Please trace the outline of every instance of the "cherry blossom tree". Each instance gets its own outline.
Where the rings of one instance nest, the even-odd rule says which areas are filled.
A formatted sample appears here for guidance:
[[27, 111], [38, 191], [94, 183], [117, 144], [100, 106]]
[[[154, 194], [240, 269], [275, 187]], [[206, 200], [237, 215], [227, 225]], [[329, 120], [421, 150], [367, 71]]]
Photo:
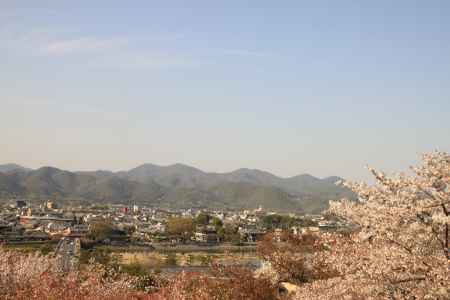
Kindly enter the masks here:
[[81, 271], [74, 270], [69, 272], [63, 272], [57, 258], [49, 256], [43, 256], [38, 253], [33, 253], [25, 254], [15, 251], [9, 251], [0, 247], [0, 299], [59, 299], [63, 300], [80, 299], [92, 300], [99, 299], [154, 299], [149, 295], [136, 290], [134, 279], [116, 274], [112, 274], [111, 271], [98, 264], [91, 264], [85, 269]]
[[358, 226], [359, 230], [348, 237], [322, 233], [321, 240], [330, 246], [329, 253], [319, 252], [313, 259], [325, 262], [334, 266], [339, 275], [331, 279], [315, 281], [301, 286], [297, 295], [297, 299], [333, 299], [337, 298], [362, 299], [450, 299], [449, 219], [450, 195], [450, 155], [444, 151], [423, 155], [423, 162], [421, 166], [412, 168], [412, 175], [401, 174], [391, 177], [370, 168], [377, 182], [374, 186], [363, 183], [344, 183], [359, 195], [359, 201], [331, 201], [329, 213], [345, 218]]

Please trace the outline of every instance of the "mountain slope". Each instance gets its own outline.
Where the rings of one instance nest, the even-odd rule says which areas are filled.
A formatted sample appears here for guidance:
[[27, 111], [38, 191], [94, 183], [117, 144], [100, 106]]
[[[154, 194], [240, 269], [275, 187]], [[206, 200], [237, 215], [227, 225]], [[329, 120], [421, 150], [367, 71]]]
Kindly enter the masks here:
[[224, 183], [211, 188], [209, 191], [216, 197], [221, 200], [221, 202], [224, 206], [245, 209], [252, 209], [261, 206], [269, 210], [297, 211], [301, 209], [300, 203], [296, 197], [287, 193], [281, 189], [271, 186], [257, 185], [245, 182], [230, 182], [228, 183]]
[[51, 167], [44, 167], [30, 172], [21, 183], [25, 187], [27, 192], [48, 197], [58, 195], [62, 196], [66, 196], [74, 193], [80, 181], [80, 177], [75, 174], [68, 171], [65, 171]]
[[338, 187], [333, 183], [341, 179], [337, 177], [330, 177], [322, 179], [306, 174], [288, 178], [281, 178], [264, 171], [248, 169], [241, 169], [228, 173], [207, 173], [195, 168], [180, 164], [171, 165], [166, 167], [149, 164], [145, 164], [131, 170], [115, 173], [108, 171], [80, 172], [71, 172], [51, 167], [43, 167], [37, 170], [25, 171], [21, 169], [13, 169], [5, 173], [0, 173], [0, 197], [7, 198], [14, 195], [37, 198], [72, 199], [86, 200], [97, 202], [134, 203], [172, 208], [186, 208], [190, 207], [244, 209], [256, 208], [260, 205], [267, 209], [295, 211], [303, 211], [309, 213], [317, 213], [327, 208], [329, 200], [345, 197], [354, 198], [353, 193], [346, 188]]
[[203, 187], [211, 184], [212, 178], [210, 175], [198, 169], [181, 164], [176, 164], [168, 166], [159, 166], [151, 164], [145, 164], [125, 172], [118, 172], [119, 176], [133, 181], [142, 182], [146, 182], [149, 180], [153, 180], [159, 184], [167, 187], [184, 188]]
[[230, 173], [218, 174], [221, 179], [225, 181], [236, 182], [245, 182], [254, 184], [259, 185], [264, 185], [277, 186], [282, 179], [268, 172], [263, 171], [254, 169], [241, 168]]
[[19, 184], [14, 176], [7, 175], [2, 173], [0, 173], [0, 196], [6, 197], [19, 196], [24, 195], [26, 189]]
[[16, 164], [2, 164], [4, 165], [0, 165], [0, 173], [7, 173], [13, 171], [26, 171], [31, 169], [29, 169], [24, 167]]

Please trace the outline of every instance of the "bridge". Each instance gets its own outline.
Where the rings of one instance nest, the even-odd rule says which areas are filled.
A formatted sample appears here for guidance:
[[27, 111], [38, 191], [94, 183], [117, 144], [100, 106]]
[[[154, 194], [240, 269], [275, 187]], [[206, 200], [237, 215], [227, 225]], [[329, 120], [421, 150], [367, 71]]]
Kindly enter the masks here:
[[55, 250], [55, 255], [59, 260], [61, 268], [64, 272], [68, 272], [75, 269], [77, 266], [78, 262], [81, 252], [81, 245], [80, 238], [75, 238], [63, 237], [58, 243]]

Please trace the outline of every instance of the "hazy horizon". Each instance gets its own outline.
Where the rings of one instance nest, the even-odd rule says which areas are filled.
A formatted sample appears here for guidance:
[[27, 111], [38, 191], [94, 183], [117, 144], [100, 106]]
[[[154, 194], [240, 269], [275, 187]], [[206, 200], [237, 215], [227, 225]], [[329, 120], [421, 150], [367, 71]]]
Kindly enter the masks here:
[[417, 162], [420, 154], [437, 149], [450, 151], [450, 138], [450, 1], [378, 1], [374, 3], [319, 1], [311, 3], [260, 1], [243, 3], [239, 1], [188, 3], [177, 1], [160, 3], [95, 1], [62, 2], [58, 1], [0, 1], [0, 96], [2, 107], [0, 118], [0, 163], [15, 163], [28, 167], [52, 166], [73, 171], [98, 170], [127, 170], [145, 163], [164, 165], [182, 163], [209, 172], [225, 173], [241, 168], [260, 169], [284, 178], [305, 173], [321, 178], [334, 175], [354, 180], [366, 180], [371, 177], [365, 168], [367, 164], [389, 172], [406, 170]]

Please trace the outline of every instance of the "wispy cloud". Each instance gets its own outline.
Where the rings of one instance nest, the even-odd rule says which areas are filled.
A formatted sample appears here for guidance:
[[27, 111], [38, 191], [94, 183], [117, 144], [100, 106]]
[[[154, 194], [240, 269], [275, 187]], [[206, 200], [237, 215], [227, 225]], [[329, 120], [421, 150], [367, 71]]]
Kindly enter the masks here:
[[107, 69], [111, 68], [129, 70], [135, 70], [157, 68], [165, 68], [188, 67], [198, 66], [202, 64], [201, 62], [190, 57], [174, 54], [171, 55], [154, 52], [140, 53], [130, 52], [114, 55], [101, 57], [93, 61], [88, 65], [91, 67], [101, 69]]
[[118, 38], [104, 39], [89, 37], [85, 37], [83, 38], [71, 39], [67, 39], [52, 41], [44, 45], [42, 49], [45, 53], [50, 54], [58, 55], [74, 53], [87, 53], [108, 50], [117, 49], [127, 44], [127, 40], [122, 38]]
[[185, 55], [173, 51], [169, 52], [163, 49], [153, 49], [149, 41], [153, 42], [158, 41], [179, 38], [180, 34], [168, 34], [164, 36], [156, 33], [153, 37], [126, 37], [128, 38], [115, 37], [106, 39], [87, 37], [72, 39], [68, 39], [54, 40], [45, 44], [41, 49], [45, 54], [62, 56], [80, 54], [86, 54], [90, 56], [89, 62], [86, 63], [87, 66], [98, 69], [136, 69], [184, 67], [199, 65], [199, 62], [192, 59]]
[[159, 68], [179, 68], [200, 66], [212, 63], [220, 57], [262, 58], [274, 55], [268, 52], [237, 48], [213, 49], [205, 49], [187, 48], [177, 41], [187, 38], [181, 33], [156, 33], [145, 36], [114, 35], [110, 36], [73, 36], [63, 31], [45, 28], [27, 31], [23, 28], [13, 28], [0, 28], [0, 39], [5, 41], [6, 47], [13, 52], [31, 56], [48, 56], [59, 60], [63, 60], [69, 64], [82, 56], [86, 66], [97, 69], [128, 69], [133, 70]]
[[273, 55], [270, 53], [266, 52], [257, 50], [239, 49], [222, 49], [219, 51], [225, 55], [239, 56], [252, 57], [267, 57]]
[[118, 35], [110, 37], [83, 36], [73, 37], [69, 37], [66, 33], [59, 31], [43, 29], [35, 29], [28, 31], [21, 28], [11, 26], [0, 28], [0, 38], [4, 43], [0, 44], [0, 52], [2, 49], [22, 55], [32, 56], [47, 56], [70, 63], [79, 56], [82, 55], [86, 65], [92, 68], [99, 69], [145, 69], [171, 67], [169, 68], [194, 66], [199, 64], [199, 60], [195, 60], [185, 55], [174, 50], [170, 53], [156, 42], [167, 41], [172, 41], [184, 37], [180, 34], [171, 34], [156, 33], [152, 36], [124, 36]]

